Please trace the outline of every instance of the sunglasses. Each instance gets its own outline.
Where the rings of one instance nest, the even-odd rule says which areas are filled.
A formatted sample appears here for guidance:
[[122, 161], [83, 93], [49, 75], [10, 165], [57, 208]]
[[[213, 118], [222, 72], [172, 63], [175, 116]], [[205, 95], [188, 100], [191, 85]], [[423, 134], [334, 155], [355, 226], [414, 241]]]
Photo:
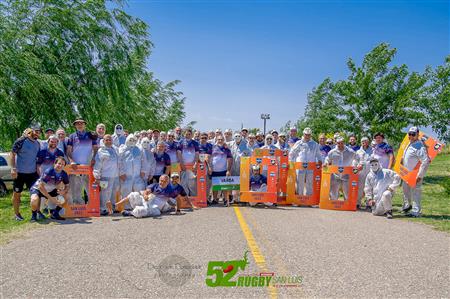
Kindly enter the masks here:
[[265, 140], [274, 140], [272, 138], [268, 138]]
[[416, 133], [412, 132], [408, 133], [409, 136], [416, 136]]
[[207, 137], [201, 137], [201, 139], [207, 139]]
[[332, 145], [334, 143], [331, 142], [329, 142], [325, 144], [329, 145]]

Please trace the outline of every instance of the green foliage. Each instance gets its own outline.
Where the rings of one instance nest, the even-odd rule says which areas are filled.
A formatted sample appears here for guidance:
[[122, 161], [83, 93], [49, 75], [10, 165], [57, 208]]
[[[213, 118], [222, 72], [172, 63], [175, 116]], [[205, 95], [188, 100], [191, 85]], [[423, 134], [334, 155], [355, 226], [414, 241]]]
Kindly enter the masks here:
[[46, 126], [68, 128], [76, 116], [81, 116], [92, 125], [101, 121], [111, 129], [115, 123], [121, 122], [129, 130], [149, 128], [167, 129], [174, 126], [184, 118], [183, 106], [184, 99], [181, 93], [174, 90], [177, 81], [165, 84], [155, 79], [146, 66], [152, 45], [149, 39], [148, 25], [142, 21], [125, 13], [122, 9], [122, 1], [108, 2], [104, 0], [87, 1], [31, 0], [9, 0], [0, 2], [0, 124], [0, 142], [10, 142], [32, 123], [39, 123]]
[[449, 85], [450, 71], [450, 58], [447, 58], [447, 63], [433, 71], [428, 68], [423, 74], [409, 71], [407, 65], [395, 66], [390, 66], [397, 50], [385, 43], [381, 43], [365, 56], [361, 66], [357, 66], [353, 60], [349, 59], [347, 63], [350, 74], [346, 80], [341, 80], [335, 83], [328, 78], [308, 94], [308, 103], [303, 116], [296, 122], [300, 131], [307, 126], [313, 129], [314, 134], [325, 133], [342, 132], [348, 135], [352, 133], [360, 137], [364, 135], [370, 136], [379, 131], [383, 132], [392, 144], [399, 144], [404, 136], [403, 129], [410, 125], [426, 126], [431, 125], [443, 140], [449, 140], [450, 107], [450, 89]]

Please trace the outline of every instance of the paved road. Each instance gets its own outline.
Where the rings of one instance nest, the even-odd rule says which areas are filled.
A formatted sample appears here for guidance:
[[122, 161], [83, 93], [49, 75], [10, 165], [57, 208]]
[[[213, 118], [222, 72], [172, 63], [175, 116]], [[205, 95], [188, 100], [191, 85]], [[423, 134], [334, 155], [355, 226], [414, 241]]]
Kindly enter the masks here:
[[[29, 232], [22, 238], [1, 246], [1, 297], [99, 297], [106, 298], [181, 297], [185, 298], [252, 297], [380, 297], [449, 298], [450, 262], [450, 236], [420, 224], [371, 216], [369, 213], [329, 211], [311, 208], [282, 207], [275, 209], [242, 207], [238, 208], [217, 207], [186, 213], [180, 216], [168, 215], [155, 219], [138, 219], [115, 217], [69, 221]], [[277, 276], [301, 276], [303, 280], [300, 287], [261, 288], [257, 287], [212, 288], [205, 285], [208, 261], [240, 260], [246, 250], [250, 250], [248, 267], [241, 274], [272, 272]], [[182, 264], [186, 260], [191, 273], [169, 268], [177, 261]], [[181, 287], [176, 285], [181, 281], [186, 281]]]

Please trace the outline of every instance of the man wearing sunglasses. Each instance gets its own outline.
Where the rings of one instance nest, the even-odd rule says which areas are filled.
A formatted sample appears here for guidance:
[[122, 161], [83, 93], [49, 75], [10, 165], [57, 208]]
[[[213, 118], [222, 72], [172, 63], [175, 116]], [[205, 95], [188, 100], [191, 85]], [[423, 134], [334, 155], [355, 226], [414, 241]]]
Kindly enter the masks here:
[[426, 147], [423, 142], [419, 138], [419, 129], [416, 127], [411, 127], [408, 132], [409, 143], [404, 152], [402, 159], [402, 164], [411, 172], [420, 163], [419, 169], [416, 180], [416, 187], [411, 187], [403, 181], [403, 191], [404, 195], [403, 200], [403, 207], [402, 211], [411, 217], [420, 217], [421, 213], [421, 197], [423, 178], [430, 162]]

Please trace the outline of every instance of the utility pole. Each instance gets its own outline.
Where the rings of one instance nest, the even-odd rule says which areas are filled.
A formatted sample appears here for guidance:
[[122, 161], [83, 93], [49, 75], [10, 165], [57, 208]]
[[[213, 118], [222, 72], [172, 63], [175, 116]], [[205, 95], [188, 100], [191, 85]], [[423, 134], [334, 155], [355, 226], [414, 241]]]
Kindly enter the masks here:
[[261, 114], [261, 119], [263, 119], [264, 123], [264, 137], [266, 134], [266, 120], [269, 119], [270, 119], [270, 114]]

